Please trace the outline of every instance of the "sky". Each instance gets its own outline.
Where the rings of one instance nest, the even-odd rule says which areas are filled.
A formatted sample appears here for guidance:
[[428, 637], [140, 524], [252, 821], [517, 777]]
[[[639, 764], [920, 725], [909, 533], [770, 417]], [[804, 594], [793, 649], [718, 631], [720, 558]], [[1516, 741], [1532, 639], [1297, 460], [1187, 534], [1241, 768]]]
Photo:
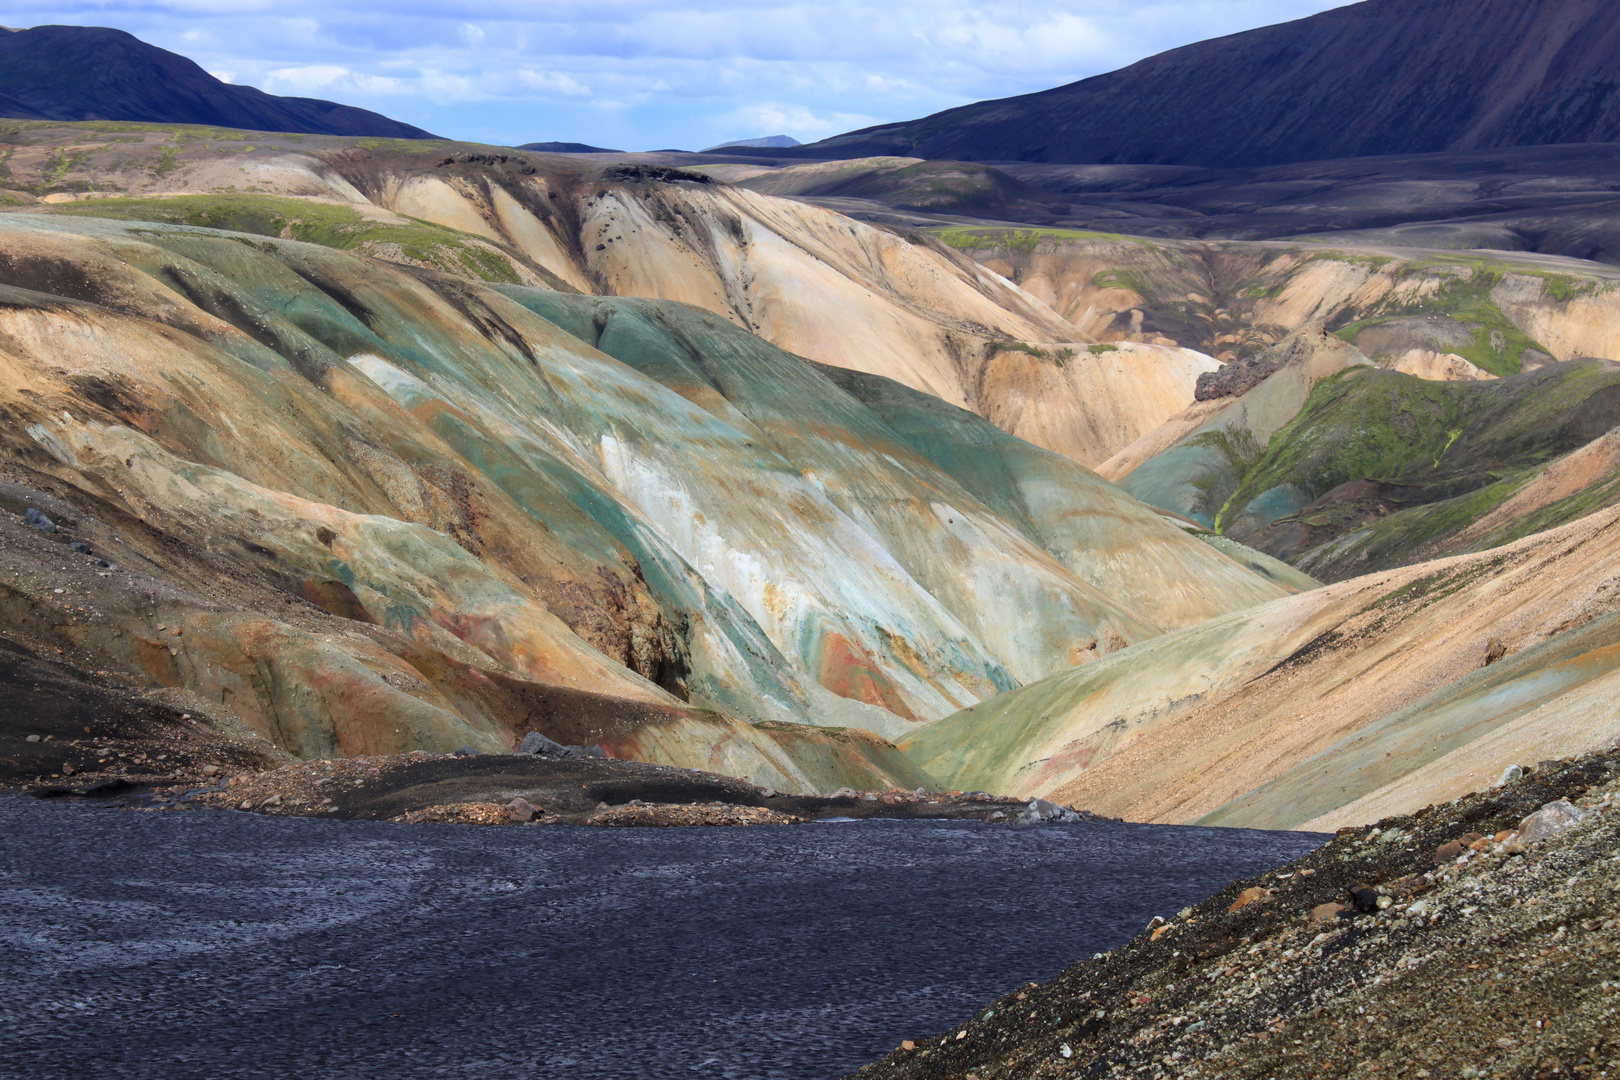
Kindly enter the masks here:
[[625, 150], [700, 149], [732, 140], [784, 133], [805, 142], [881, 122], [911, 119], [968, 102], [1040, 90], [1121, 67], [1168, 48], [1339, 7], [1345, 0], [949, 0], [613, 0], [390, 0], [70, 0], [49, 4], [8, 4], [0, 20], [15, 28], [54, 23], [117, 27], [153, 44], [188, 56], [222, 79], [278, 94], [324, 98], [368, 108], [452, 138], [502, 145], [557, 139]]

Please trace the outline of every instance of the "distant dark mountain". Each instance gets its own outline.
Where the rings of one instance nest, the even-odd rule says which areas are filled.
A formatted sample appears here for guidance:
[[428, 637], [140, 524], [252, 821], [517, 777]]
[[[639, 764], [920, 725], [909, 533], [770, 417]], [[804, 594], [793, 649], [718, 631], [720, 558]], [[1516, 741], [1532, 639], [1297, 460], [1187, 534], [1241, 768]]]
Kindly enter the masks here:
[[550, 141], [524, 144], [516, 148], [522, 150], [549, 153], [622, 153], [622, 151], [598, 147], [583, 143]]
[[777, 148], [796, 147], [802, 145], [799, 141], [784, 134], [728, 142], [706, 149], [705, 153], [737, 147], [764, 148]]
[[412, 138], [437, 138], [428, 132], [369, 111], [318, 99], [273, 96], [251, 87], [231, 85], [218, 80], [189, 59], [145, 43], [123, 31], [100, 27], [45, 26], [0, 33], [0, 114], [23, 119], [102, 120], [196, 124], [277, 132]]
[[[4, 94], [0, 94], [0, 115], [8, 118], [37, 120], [50, 119], [44, 114], [16, 99]], [[0, 33], [5, 33], [4, 29], [0, 27]]]
[[867, 128], [785, 153], [817, 158], [898, 155], [957, 160], [1255, 166], [1362, 156], [1620, 140], [1620, 0], [1369, 0], [1307, 18], [1175, 49], [1114, 72], [1043, 92], [960, 107], [916, 121]]

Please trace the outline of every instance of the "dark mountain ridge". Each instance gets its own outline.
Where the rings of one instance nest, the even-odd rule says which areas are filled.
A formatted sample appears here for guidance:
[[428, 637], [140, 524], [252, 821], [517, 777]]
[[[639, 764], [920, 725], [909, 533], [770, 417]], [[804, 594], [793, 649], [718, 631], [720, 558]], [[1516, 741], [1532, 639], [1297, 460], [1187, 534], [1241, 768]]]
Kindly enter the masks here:
[[252, 87], [231, 85], [215, 78], [191, 60], [143, 42], [124, 31], [102, 27], [43, 26], [22, 30], [0, 29], [0, 115], [18, 119], [91, 120], [197, 124], [262, 131], [419, 139], [437, 137], [427, 131], [366, 110], [318, 99], [274, 96]]
[[1611, 142], [1620, 139], [1620, 4], [1613, 0], [1369, 0], [1303, 19], [1202, 42], [1156, 55], [1121, 70], [1046, 91], [959, 107], [916, 121], [874, 126], [775, 155], [826, 158], [896, 155], [981, 161], [1162, 164], [1248, 167], [1351, 157], [1565, 143]]

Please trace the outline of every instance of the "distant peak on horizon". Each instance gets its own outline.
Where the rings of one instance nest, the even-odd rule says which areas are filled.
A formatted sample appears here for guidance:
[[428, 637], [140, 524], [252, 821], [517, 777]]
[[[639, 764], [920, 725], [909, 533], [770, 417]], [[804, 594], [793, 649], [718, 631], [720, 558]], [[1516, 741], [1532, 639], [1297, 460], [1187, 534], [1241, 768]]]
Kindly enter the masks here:
[[802, 145], [798, 140], [784, 134], [778, 134], [770, 136], [739, 140], [731, 140], [708, 148], [702, 152], [711, 152], [733, 147], [771, 148], [776, 147], [796, 147]]
[[516, 149], [535, 152], [554, 153], [623, 153], [623, 151], [610, 148], [598, 147], [590, 144], [562, 141], [546, 141], [518, 145]]

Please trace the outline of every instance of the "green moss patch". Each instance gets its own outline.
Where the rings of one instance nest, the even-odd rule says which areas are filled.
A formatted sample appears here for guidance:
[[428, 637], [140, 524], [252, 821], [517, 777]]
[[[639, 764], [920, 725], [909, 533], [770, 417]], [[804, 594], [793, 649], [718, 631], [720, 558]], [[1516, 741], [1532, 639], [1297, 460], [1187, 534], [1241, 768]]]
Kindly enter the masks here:
[[[1378, 493], [1370, 507], [1360, 493], [1341, 504], [1314, 505], [1288, 517], [1310, 530], [1310, 541], [1300, 563], [1319, 577], [1332, 578], [1406, 563], [1425, 556], [1501, 504], [1546, 463], [1590, 441], [1620, 421], [1620, 372], [1600, 362], [1554, 366], [1509, 379], [1481, 382], [1437, 382], [1374, 368], [1356, 367], [1319, 382], [1298, 415], [1274, 435], [1262, 453], [1250, 457], [1251, 447], [1215, 446], [1240, 479], [1213, 516], [1217, 529], [1240, 518], [1263, 493], [1291, 484], [1316, 499], [1354, 481], [1372, 481]], [[1612, 494], [1595, 493], [1537, 517], [1547, 527], [1602, 505]], [[1506, 530], [1500, 543], [1535, 529]], [[1211, 502], [1223, 486], [1211, 483]]]
[[518, 283], [520, 279], [510, 259], [468, 235], [420, 220], [401, 225], [368, 220], [358, 210], [340, 205], [267, 195], [226, 193], [152, 198], [96, 199], [53, 207], [54, 213], [205, 228], [303, 241], [342, 250], [362, 249], [395, 244], [407, 259], [437, 267], [446, 272], [491, 282]]
[[[1446, 315], [1466, 325], [1474, 337], [1472, 343], [1452, 350], [1484, 370], [1503, 377], [1521, 371], [1520, 355], [1527, 349], [1551, 352], [1517, 327], [1491, 298], [1491, 291], [1510, 273], [1542, 278], [1546, 290], [1554, 299], [1565, 300], [1608, 287], [1601, 283], [1472, 256], [1442, 254], [1403, 265], [1397, 275], [1397, 286], [1423, 278], [1442, 277], [1439, 287], [1412, 299], [1388, 299], [1372, 312], [1333, 328], [1336, 334], [1352, 344], [1361, 330], [1397, 317], [1427, 314]], [[1320, 258], [1352, 259], [1353, 253], [1331, 252], [1316, 256]]]
[[1032, 253], [1043, 244], [1054, 246], [1068, 242], [1125, 241], [1138, 243], [1158, 251], [1150, 241], [1116, 234], [1070, 229], [1046, 228], [953, 227], [934, 228], [926, 230], [949, 246], [967, 252], [1006, 249], [1027, 255]]

